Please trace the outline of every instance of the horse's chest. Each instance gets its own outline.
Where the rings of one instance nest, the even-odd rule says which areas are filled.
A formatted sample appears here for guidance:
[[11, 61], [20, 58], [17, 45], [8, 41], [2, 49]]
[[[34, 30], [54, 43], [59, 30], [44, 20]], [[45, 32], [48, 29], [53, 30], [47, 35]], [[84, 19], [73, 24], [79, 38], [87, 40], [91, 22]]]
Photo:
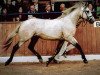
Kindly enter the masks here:
[[67, 26], [63, 27], [63, 32], [65, 36], [66, 34], [66, 36], [71, 34], [72, 35], [74, 36], [76, 31], [76, 28], [73, 26]]

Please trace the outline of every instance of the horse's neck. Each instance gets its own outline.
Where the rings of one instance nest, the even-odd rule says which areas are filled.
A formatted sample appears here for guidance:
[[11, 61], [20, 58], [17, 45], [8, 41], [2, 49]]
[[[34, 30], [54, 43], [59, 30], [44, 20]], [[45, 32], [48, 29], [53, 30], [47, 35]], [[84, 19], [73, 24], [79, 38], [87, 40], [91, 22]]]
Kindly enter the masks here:
[[77, 25], [78, 19], [79, 21], [80, 13], [79, 9], [74, 9], [76, 10], [72, 12], [68, 15], [64, 17], [65, 21], [66, 19], [70, 19], [74, 25]]

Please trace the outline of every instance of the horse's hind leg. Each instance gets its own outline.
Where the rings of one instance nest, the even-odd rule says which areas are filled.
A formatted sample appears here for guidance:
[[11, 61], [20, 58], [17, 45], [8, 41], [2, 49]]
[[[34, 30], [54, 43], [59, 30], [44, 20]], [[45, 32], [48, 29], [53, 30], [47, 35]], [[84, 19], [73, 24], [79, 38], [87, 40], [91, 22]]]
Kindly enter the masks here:
[[48, 67], [48, 65], [52, 60], [56, 63], [58, 63], [57, 60], [54, 60], [54, 57], [57, 53], [58, 54], [64, 42], [64, 40], [59, 40], [58, 45], [57, 43], [56, 51], [55, 55], [52, 57], [50, 57], [46, 64], [47, 64]]
[[31, 39], [31, 41], [28, 47], [30, 51], [36, 55], [41, 63], [43, 62], [43, 60], [41, 56], [34, 48], [34, 47], [37, 42], [39, 38], [38, 36], [33, 36]]
[[20, 47], [24, 42], [18, 42], [13, 48], [12, 52], [9, 59], [5, 62], [5, 66], [9, 65], [12, 60], [15, 53]]

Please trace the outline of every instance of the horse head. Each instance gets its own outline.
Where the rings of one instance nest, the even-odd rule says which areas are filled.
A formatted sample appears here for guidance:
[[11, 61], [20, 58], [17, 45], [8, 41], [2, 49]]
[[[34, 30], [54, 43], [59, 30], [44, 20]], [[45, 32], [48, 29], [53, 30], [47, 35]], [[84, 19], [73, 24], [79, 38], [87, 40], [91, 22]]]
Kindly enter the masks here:
[[92, 12], [89, 8], [87, 3], [83, 3], [81, 9], [82, 10], [81, 15], [82, 18], [87, 20], [89, 23], [93, 24], [95, 20], [92, 14]]

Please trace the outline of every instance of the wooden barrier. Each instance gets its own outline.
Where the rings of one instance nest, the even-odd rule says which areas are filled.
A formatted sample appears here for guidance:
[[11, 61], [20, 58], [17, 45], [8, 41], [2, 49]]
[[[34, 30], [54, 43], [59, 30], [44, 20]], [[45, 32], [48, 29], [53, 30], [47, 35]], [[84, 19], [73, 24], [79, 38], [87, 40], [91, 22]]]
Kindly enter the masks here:
[[[94, 28], [93, 25], [92, 25], [88, 23], [85, 25], [82, 23], [77, 29], [76, 34], [75, 36], [79, 43], [83, 49], [86, 55], [87, 54], [100, 54], [100, 45], [99, 47], [100, 43], [100, 28]], [[12, 30], [16, 27], [18, 23], [16, 22], [1, 22], [0, 25], [0, 56], [9, 56], [11, 53], [12, 48], [14, 44], [18, 41], [19, 38], [17, 34], [16, 38], [15, 36], [13, 42], [10, 48], [6, 51], [2, 53], [2, 51], [3, 51], [1, 47], [2, 47], [2, 44], [5, 39], [5, 38], [8, 34], [12, 32]], [[55, 51], [58, 41], [54, 41], [39, 39], [39, 40], [36, 45], [35, 48], [41, 55], [52, 55], [56, 52]], [[18, 51], [16, 54], [16, 56], [25, 56], [34, 55], [27, 49], [29, 48], [27, 48], [30, 41], [30, 40], [24, 44]], [[78, 50], [76, 49], [74, 49], [70, 51], [66, 54], [79, 54]]]

